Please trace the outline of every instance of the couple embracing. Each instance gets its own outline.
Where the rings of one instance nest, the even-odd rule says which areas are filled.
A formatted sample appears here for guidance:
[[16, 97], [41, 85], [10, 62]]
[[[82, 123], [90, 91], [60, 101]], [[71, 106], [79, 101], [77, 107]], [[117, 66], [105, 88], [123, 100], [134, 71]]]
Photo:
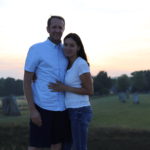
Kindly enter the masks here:
[[89, 66], [83, 44], [80, 38], [77, 34], [73, 33], [68, 34], [64, 39], [63, 44], [61, 42], [61, 38], [65, 28], [65, 21], [63, 17], [57, 16], [51, 16], [47, 22], [47, 32], [50, 34], [47, 40], [43, 42], [35, 44], [31, 46], [28, 52], [25, 64], [24, 83], [24, 91], [26, 98], [28, 102], [28, 106], [30, 114], [29, 133], [29, 145], [28, 150], [39, 150], [43, 148], [48, 147], [52, 150], [87, 150], [87, 142], [88, 126], [90, 121], [92, 117], [92, 111], [89, 100], [89, 95], [93, 95], [93, 91], [92, 78], [90, 72]]

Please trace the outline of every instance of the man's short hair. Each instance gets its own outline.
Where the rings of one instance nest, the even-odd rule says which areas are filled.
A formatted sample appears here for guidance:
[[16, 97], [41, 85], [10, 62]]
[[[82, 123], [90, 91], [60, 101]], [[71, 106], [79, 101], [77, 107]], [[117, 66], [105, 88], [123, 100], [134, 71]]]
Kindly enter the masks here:
[[51, 20], [55, 18], [57, 19], [61, 19], [64, 23], [65, 25], [65, 21], [63, 17], [59, 16], [52, 16], [48, 19], [47, 23], [47, 27], [49, 27], [51, 23]]

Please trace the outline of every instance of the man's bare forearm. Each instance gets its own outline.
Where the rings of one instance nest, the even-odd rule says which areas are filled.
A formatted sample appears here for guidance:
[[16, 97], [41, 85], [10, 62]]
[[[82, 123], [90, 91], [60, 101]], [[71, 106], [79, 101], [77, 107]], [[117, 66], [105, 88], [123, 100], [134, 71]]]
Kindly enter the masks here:
[[37, 126], [41, 126], [42, 124], [42, 120], [40, 114], [36, 108], [34, 103], [34, 99], [32, 98], [34, 98], [32, 92], [32, 86], [31, 86], [33, 81], [33, 77], [34, 73], [30, 72], [26, 72], [25, 70], [24, 79], [24, 93], [28, 102], [29, 109], [30, 113], [30, 117], [33, 123], [37, 125]]
[[31, 85], [32, 83], [32, 73], [29, 73], [25, 72], [24, 77], [24, 93], [28, 103], [29, 109], [31, 111], [35, 109], [35, 106], [33, 98], [32, 89]]

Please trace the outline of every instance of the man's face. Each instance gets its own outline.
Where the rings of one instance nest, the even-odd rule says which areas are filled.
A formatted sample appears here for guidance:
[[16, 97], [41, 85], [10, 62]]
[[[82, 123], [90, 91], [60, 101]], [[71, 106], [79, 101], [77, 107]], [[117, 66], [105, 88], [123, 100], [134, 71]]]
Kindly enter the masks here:
[[47, 30], [50, 35], [51, 38], [56, 41], [60, 40], [64, 31], [65, 25], [63, 20], [57, 18], [53, 18], [51, 21], [51, 23], [49, 27], [47, 27]]

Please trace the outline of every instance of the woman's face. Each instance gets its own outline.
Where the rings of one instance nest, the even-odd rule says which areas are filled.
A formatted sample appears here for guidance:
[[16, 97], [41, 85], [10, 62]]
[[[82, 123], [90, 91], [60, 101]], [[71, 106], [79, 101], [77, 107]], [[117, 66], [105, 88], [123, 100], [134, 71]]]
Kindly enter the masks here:
[[68, 38], [64, 40], [64, 53], [66, 57], [76, 57], [77, 55], [78, 50], [79, 52], [79, 47], [75, 41], [71, 38]]

